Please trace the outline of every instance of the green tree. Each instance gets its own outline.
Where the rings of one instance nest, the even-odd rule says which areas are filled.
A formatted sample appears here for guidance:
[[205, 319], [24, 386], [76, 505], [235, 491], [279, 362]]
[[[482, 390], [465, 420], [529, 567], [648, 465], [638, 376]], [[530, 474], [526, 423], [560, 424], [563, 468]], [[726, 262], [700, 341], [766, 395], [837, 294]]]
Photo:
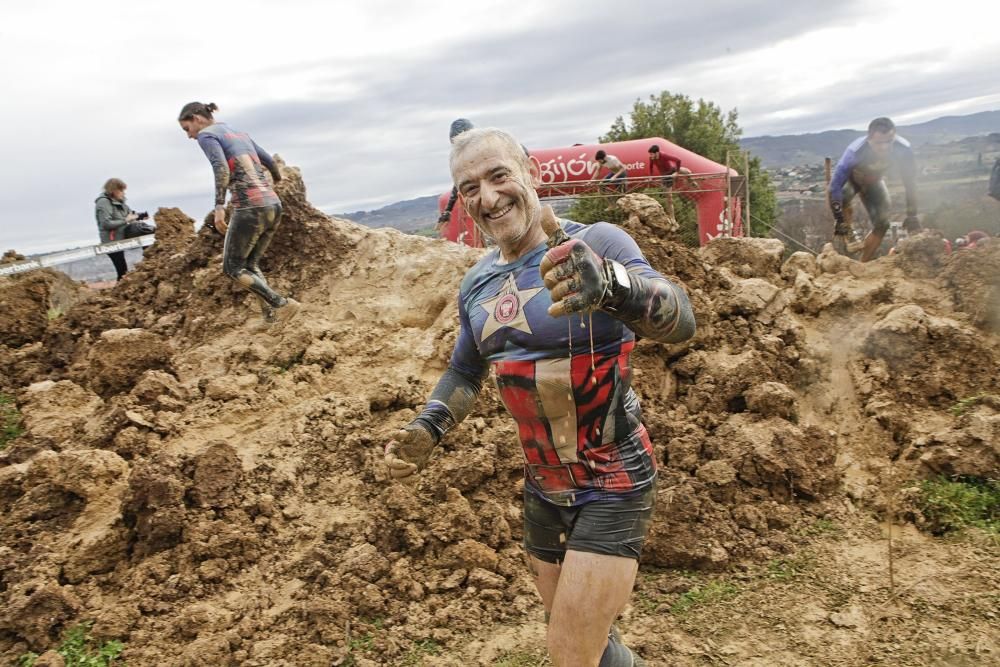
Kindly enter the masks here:
[[[657, 95], [651, 95], [647, 102], [636, 100], [628, 120], [620, 116], [614, 121], [609, 132], [598, 139], [602, 143], [607, 143], [649, 137], [660, 137], [724, 165], [727, 151], [739, 150], [739, 141], [742, 131], [737, 122], [737, 112], [734, 108], [725, 114], [717, 104], [701, 99], [695, 101], [684, 95], [664, 91]], [[749, 177], [753, 231], [754, 236], [766, 236], [770, 226], [775, 224], [778, 213], [776, 197], [768, 175], [761, 167], [759, 158], [751, 157], [749, 167]], [[569, 214], [570, 218], [586, 222], [612, 217], [606, 202], [579, 199]]]

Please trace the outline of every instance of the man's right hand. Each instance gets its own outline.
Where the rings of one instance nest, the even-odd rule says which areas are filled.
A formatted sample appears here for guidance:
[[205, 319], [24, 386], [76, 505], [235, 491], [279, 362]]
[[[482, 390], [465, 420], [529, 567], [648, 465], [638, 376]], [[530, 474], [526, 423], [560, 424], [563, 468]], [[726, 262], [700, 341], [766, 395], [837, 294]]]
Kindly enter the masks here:
[[842, 203], [838, 201], [831, 201], [830, 204], [831, 211], [835, 220], [835, 227], [834, 234], [844, 236], [848, 235], [850, 231], [849, 227], [846, 225], [843, 210]]
[[132, 222], [138, 219], [138, 215], [134, 212], [130, 212], [125, 218], [126, 222]]
[[449, 212], [444, 212], [446, 213], [442, 213], [438, 219], [438, 224], [441, 225], [445, 224], [450, 221], [451, 216]]
[[410, 425], [396, 432], [385, 448], [385, 462], [392, 478], [398, 480], [408, 478], [417, 473], [425, 467], [435, 445], [434, 440], [427, 430], [417, 425]]

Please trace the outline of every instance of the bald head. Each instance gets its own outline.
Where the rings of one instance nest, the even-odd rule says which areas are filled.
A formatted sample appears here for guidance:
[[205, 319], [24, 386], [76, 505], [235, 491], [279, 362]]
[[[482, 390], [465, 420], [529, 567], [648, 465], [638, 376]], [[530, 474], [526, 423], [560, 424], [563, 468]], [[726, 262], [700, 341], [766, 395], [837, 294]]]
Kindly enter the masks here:
[[512, 159], [527, 173], [530, 169], [529, 159], [520, 143], [511, 134], [496, 128], [477, 128], [468, 130], [456, 136], [453, 142], [450, 155], [450, 167], [454, 180], [456, 170], [456, 166], [463, 153], [472, 148], [480, 146], [484, 141], [495, 146], [497, 151]]

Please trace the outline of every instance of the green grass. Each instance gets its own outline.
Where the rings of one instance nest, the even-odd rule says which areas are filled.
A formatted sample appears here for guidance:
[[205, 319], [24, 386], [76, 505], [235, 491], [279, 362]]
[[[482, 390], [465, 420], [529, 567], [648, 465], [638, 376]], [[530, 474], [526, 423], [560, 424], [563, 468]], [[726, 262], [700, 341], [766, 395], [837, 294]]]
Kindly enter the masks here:
[[722, 581], [712, 580], [702, 586], [698, 586], [682, 594], [679, 598], [670, 608], [670, 612], [675, 615], [684, 615], [694, 608], [719, 602], [735, 597], [739, 592], [738, 587], [731, 583]]
[[974, 527], [1000, 539], [1000, 480], [984, 480], [972, 478], [960, 478], [952, 480], [944, 478], [921, 481], [918, 488], [917, 505], [928, 522], [932, 533], [942, 534]]
[[951, 406], [949, 410], [955, 417], [960, 416], [979, 403], [988, 395], [985, 394], [980, 394], [961, 399]]
[[834, 535], [842, 532], [841, 527], [832, 520], [824, 518], [820, 518], [811, 524], [800, 529], [798, 533], [803, 536], [810, 537], [825, 535]]
[[[90, 637], [90, 624], [83, 623], [67, 631], [57, 652], [64, 658], [66, 667], [111, 667], [115, 665], [124, 665], [118, 659], [124, 649], [124, 645], [120, 641], [112, 640], [100, 644]], [[28, 653], [21, 656], [18, 660], [17, 667], [33, 667], [39, 655], [32, 653]]]
[[5, 448], [7, 444], [21, 435], [24, 431], [21, 422], [21, 416], [15, 405], [13, 398], [5, 394], [0, 393], [0, 449]]
[[502, 655], [493, 663], [492, 667], [549, 667], [551, 664], [544, 650], [537, 651], [515, 651], [507, 652]]
[[61, 307], [50, 307], [47, 311], [47, 319], [50, 321], [57, 319], [65, 313]]
[[441, 650], [441, 645], [432, 639], [425, 639], [417, 642], [403, 658], [401, 664], [409, 666], [419, 665], [424, 657], [431, 655], [438, 655]]
[[791, 557], [775, 559], [768, 563], [766, 569], [766, 576], [770, 579], [782, 581], [790, 580], [801, 576], [810, 570], [815, 566], [815, 560], [813, 555], [807, 552], [801, 552]]
[[351, 652], [360, 651], [366, 651], [371, 649], [374, 644], [374, 636], [370, 633], [366, 633], [359, 637], [353, 637], [348, 643], [348, 647]]

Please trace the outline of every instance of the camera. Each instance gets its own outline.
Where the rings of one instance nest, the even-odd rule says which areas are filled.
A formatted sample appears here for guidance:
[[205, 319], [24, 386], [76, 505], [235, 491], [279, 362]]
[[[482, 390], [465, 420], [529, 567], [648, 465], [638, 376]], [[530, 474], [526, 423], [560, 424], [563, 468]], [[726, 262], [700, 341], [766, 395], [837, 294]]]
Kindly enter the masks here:
[[149, 218], [149, 216], [148, 212], [137, 212], [137, 220], [145, 220]]

